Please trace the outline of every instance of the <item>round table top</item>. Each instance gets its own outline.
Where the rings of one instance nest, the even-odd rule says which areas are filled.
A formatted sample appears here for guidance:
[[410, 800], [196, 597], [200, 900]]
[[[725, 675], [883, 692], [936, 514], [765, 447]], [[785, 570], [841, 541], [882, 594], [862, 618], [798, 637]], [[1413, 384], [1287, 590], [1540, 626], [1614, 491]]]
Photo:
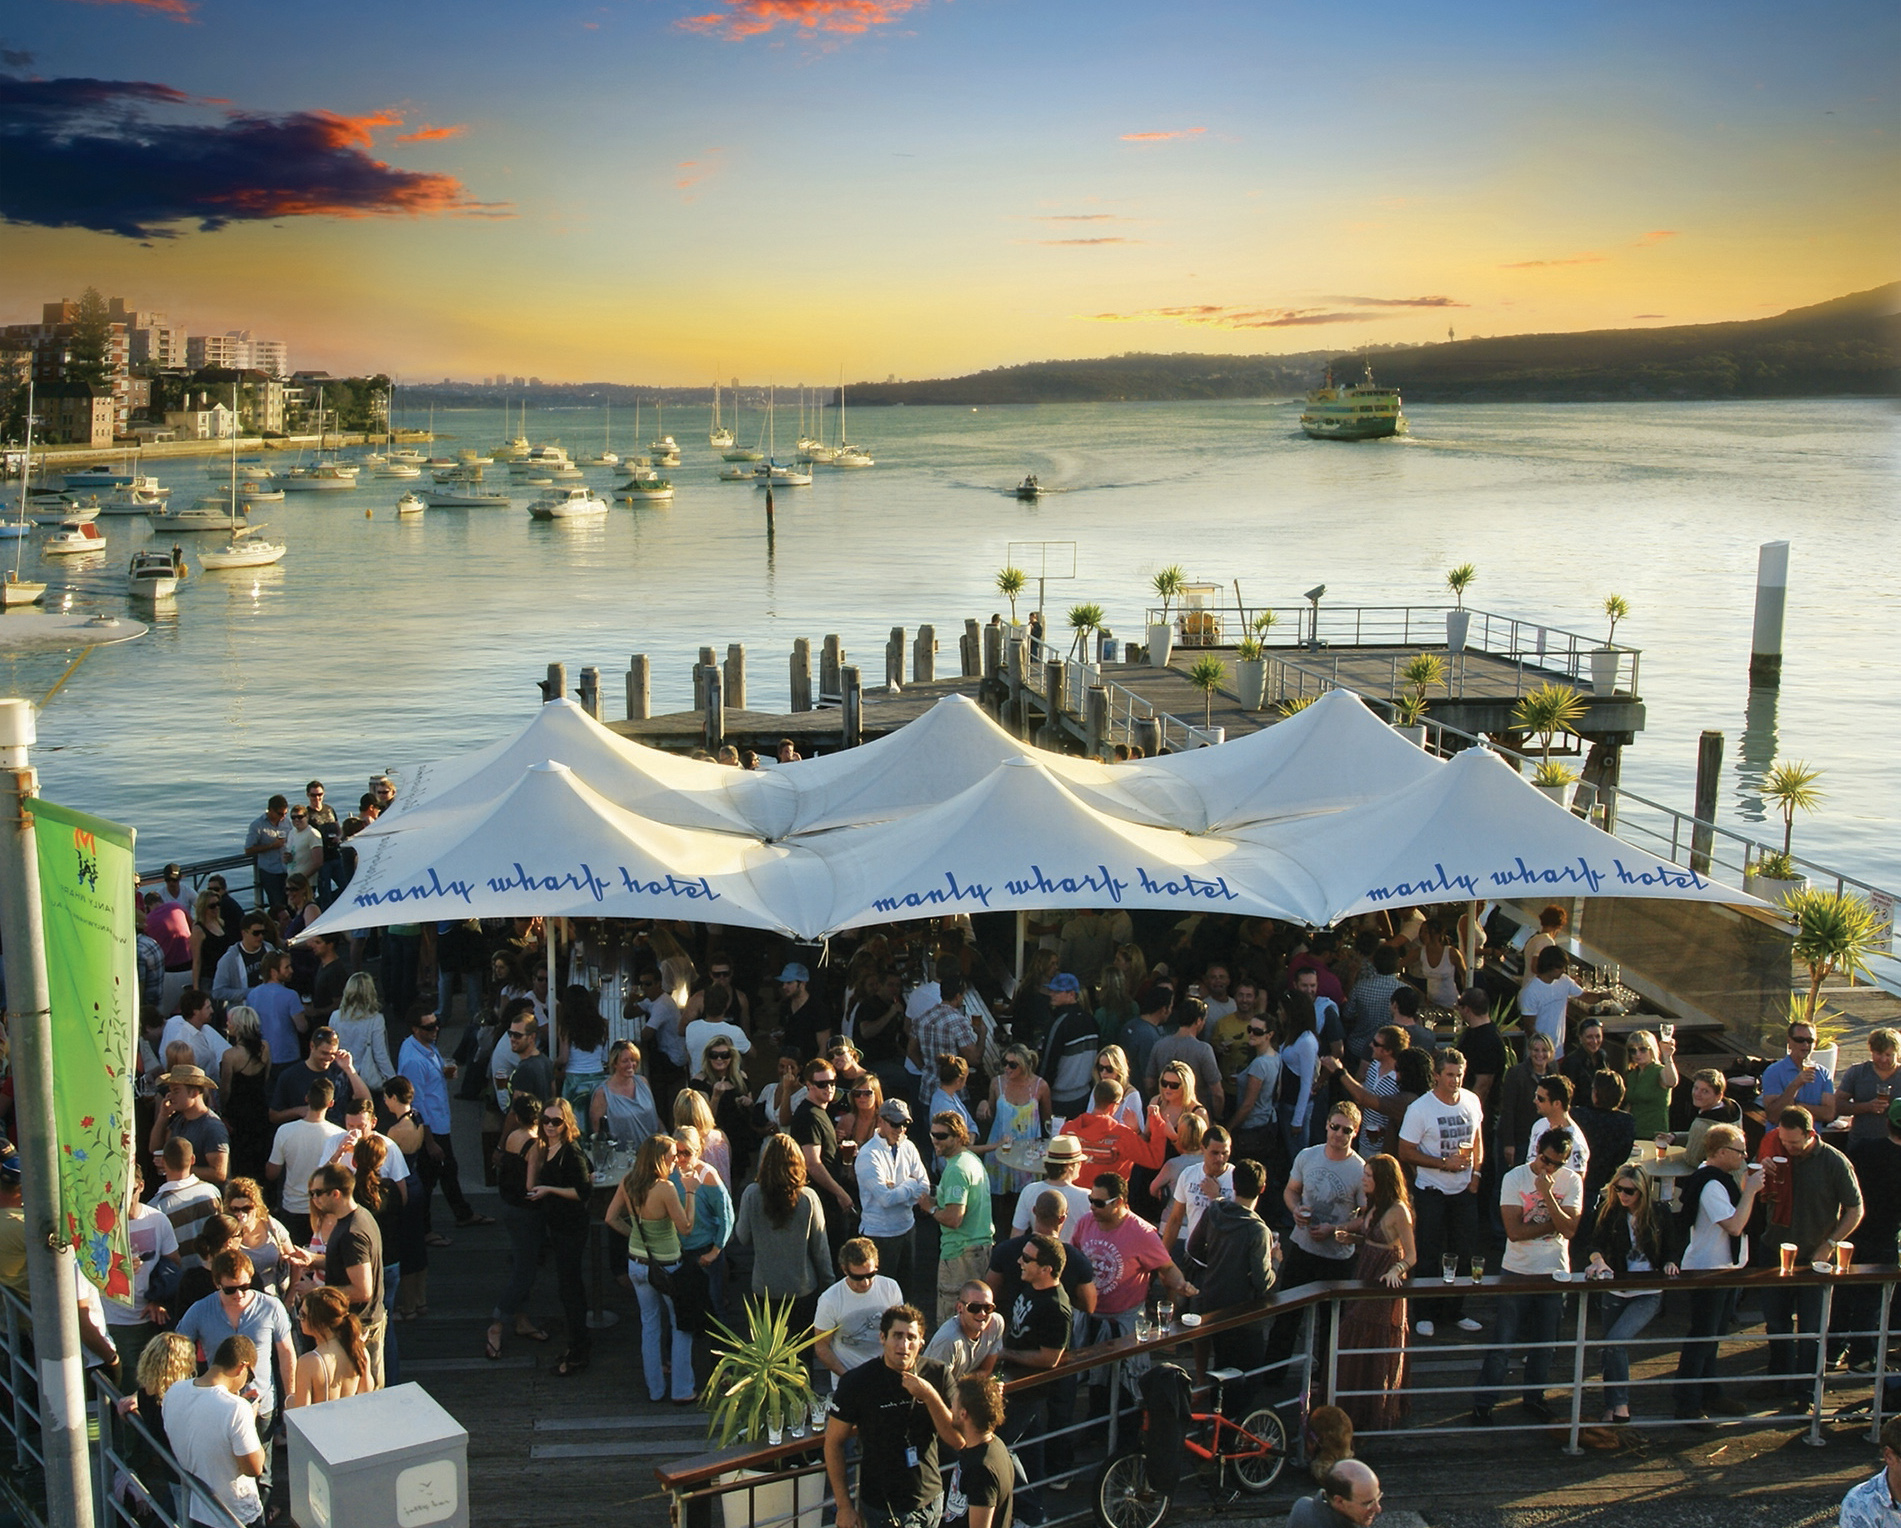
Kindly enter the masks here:
[[1047, 1141], [1040, 1138], [1020, 1138], [998, 1149], [992, 1156], [992, 1160], [1010, 1169], [1035, 1175], [1042, 1173], [1048, 1145]]

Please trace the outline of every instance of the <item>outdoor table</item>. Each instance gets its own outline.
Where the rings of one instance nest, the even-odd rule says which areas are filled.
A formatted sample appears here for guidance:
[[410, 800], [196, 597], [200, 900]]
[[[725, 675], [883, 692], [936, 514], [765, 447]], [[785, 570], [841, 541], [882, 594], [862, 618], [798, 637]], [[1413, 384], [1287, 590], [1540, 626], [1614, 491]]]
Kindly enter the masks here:
[[1652, 1140], [1640, 1140], [1635, 1143], [1628, 1161], [1641, 1165], [1646, 1173], [1659, 1181], [1660, 1197], [1667, 1201], [1675, 1198], [1675, 1180], [1690, 1175], [1695, 1169], [1686, 1160], [1686, 1147], [1672, 1147], [1660, 1154]]
[[588, 1202], [590, 1218], [588, 1258], [592, 1273], [590, 1307], [586, 1319], [589, 1330], [603, 1330], [618, 1325], [619, 1315], [605, 1307], [606, 1284], [609, 1276], [607, 1250], [610, 1234], [605, 1224], [605, 1215], [619, 1182], [618, 1177], [610, 1177], [597, 1170], [595, 1174], [595, 1185]]
[[992, 1160], [1010, 1169], [1041, 1178], [1049, 1142], [1041, 1138], [1020, 1138], [1000, 1148], [992, 1156]]

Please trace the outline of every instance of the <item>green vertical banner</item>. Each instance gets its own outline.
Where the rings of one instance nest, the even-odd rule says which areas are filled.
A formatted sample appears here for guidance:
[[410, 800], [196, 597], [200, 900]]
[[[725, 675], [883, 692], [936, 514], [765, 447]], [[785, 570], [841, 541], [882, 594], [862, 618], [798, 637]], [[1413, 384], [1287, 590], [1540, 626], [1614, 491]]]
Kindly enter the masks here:
[[140, 1002], [135, 933], [134, 830], [36, 799], [29, 804], [35, 823], [49, 987], [61, 1216], [82, 1273], [110, 1297], [130, 1298], [132, 1269], [126, 1221], [133, 1134], [133, 1083]]

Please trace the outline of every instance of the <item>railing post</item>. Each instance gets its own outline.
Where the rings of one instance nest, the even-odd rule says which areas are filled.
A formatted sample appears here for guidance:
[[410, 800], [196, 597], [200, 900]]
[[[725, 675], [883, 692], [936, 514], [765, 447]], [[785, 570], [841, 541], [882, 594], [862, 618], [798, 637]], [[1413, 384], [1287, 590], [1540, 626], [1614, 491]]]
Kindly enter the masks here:
[[1122, 1361], [1118, 1359], [1111, 1366], [1109, 1389], [1109, 1410], [1106, 1449], [1106, 1457], [1115, 1458], [1118, 1437], [1120, 1408], [1120, 1394], [1122, 1375]]
[[1315, 1365], [1315, 1347], [1318, 1330], [1317, 1305], [1310, 1304], [1303, 1310], [1303, 1348], [1302, 1373], [1299, 1388], [1299, 1410], [1301, 1415], [1306, 1415], [1310, 1409]]
[[1872, 1405], [1870, 1439], [1871, 1444], [1878, 1444], [1883, 1421], [1884, 1399], [1890, 1330], [1890, 1303], [1894, 1291], [1891, 1284], [1884, 1283], [1880, 1289], [1878, 1300], [1879, 1314], [1874, 1372], [1874, 1396]]
[[1579, 1441], [1586, 1369], [1586, 1354], [1588, 1330], [1588, 1293], [1581, 1292], [1578, 1297], [1570, 1419], [1566, 1455], [1577, 1456], [1583, 1452]]
[[[1823, 1403], [1827, 1369], [1828, 1334], [1833, 1292], [1832, 1284], [1823, 1283], [1822, 1288], [1822, 1303], [1815, 1335], [1816, 1358], [1813, 1380], [1810, 1425], [1803, 1441], [1811, 1447], [1822, 1447], [1826, 1444], [1821, 1432]], [[1796, 1323], [1799, 1336], [1799, 1316]]]
[[1325, 1392], [1327, 1405], [1336, 1405], [1337, 1377], [1341, 1312], [1342, 1301], [1334, 1300], [1329, 1302], [1329, 1330], [1328, 1359]]

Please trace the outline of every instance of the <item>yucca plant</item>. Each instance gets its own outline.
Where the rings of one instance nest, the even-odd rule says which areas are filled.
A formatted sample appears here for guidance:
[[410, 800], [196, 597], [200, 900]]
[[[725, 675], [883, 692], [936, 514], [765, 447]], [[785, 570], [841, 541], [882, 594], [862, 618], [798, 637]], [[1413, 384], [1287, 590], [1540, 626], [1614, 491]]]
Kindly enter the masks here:
[[1797, 811], [1813, 813], [1818, 808], [1824, 794], [1816, 786], [1822, 771], [1801, 761], [1791, 761], [1787, 763], [1774, 765], [1764, 776], [1759, 789], [1762, 798], [1773, 805], [1785, 819], [1785, 838], [1781, 853], [1786, 857], [1791, 854], [1793, 818]]
[[1315, 704], [1319, 695], [1292, 697], [1284, 698], [1278, 702], [1278, 708], [1284, 717], [1291, 717]]
[[1476, 578], [1477, 570], [1474, 564], [1465, 563], [1448, 570], [1445, 576], [1446, 585], [1450, 591], [1454, 593], [1458, 606], [1463, 608], [1463, 593]]
[[1539, 736], [1542, 757], [1547, 763], [1553, 738], [1584, 716], [1585, 707], [1577, 691], [1569, 685], [1548, 683], [1536, 687], [1521, 696], [1513, 712], [1512, 719], [1515, 725]]
[[1260, 637], [1254, 634], [1242, 637], [1237, 644], [1237, 657], [1242, 661], [1259, 661], [1263, 656], [1264, 644]]
[[746, 1442], [765, 1442], [769, 1427], [780, 1426], [809, 1410], [814, 1398], [802, 1355], [816, 1343], [818, 1334], [809, 1328], [795, 1335], [790, 1329], [791, 1302], [746, 1298], [744, 1304], [746, 1336], [742, 1336], [715, 1320], [713, 1350], [717, 1361], [700, 1399], [709, 1413], [708, 1431], [724, 1447], [738, 1435]]
[[1277, 613], [1270, 608], [1257, 613], [1251, 623], [1251, 630], [1258, 637], [1264, 639], [1267, 633], [1279, 624]]
[[1614, 644], [1616, 624], [1630, 614], [1629, 603], [1620, 595], [1613, 594], [1606, 597], [1603, 608], [1609, 620], [1609, 632], [1606, 646]]
[[1086, 660], [1088, 639], [1093, 632], [1102, 627], [1106, 620], [1106, 613], [1100, 604], [1086, 603], [1073, 606], [1069, 609], [1067, 618], [1070, 629], [1075, 633], [1071, 654], [1079, 660]]
[[1010, 566], [1006, 566], [996, 574], [996, 586], [999, 592], [1009, 600], [1011, 611], [1011, 626], [1016, 625], [1016, 602], [1026, 588], [1027, 576], [1023, 570]]
[[1803, 1017], [1813, 1020], [1825, 979], [1838, 971], [1853, 976], [1868, 976], [1867, 958], [1881, 948], [1887, 936], [1887, 926], [1868, 902], [1845, 893], [1808, 888], [1788, 894], [1781, 903], [1796, 925], [1792, 952], [1809, 967], [1810, 983]]
[[1405, 691], [1393, 700], [1392, 707], [1395, 725], [1405, 727], [1418, 725], [1424, 720], [1427, 708], [1424, 695], [1416, 691]]
[[1561, 764], [1545, 760], [1534, 772], [1531, 778], [1533, 784], [1542, 787], [1563, 787], [1572, 784], [1579, 778], [1576, 772]]
[[1408, 662], [1400, 672], [1400, 679], [1415, 690], [1423, 700], [1430, 688], [1446, 684], [1449, 671], [1444, 659], [1434, 653], [1420, 653]]
[[1161, 609], [1162, 622], [1166, 622], [1171, 601], [1179, 595], [1186, 581], [1186, 575], [1181, 565], [1170, 565], [1158, 571], [1152, 578], [1152, 588], [1162, 602]]
[[1186, 675], [1190, 681], [1204, 695], [1204, 729], [1211, 727], [1212, 697], [1227, 678], [1227, 665], [1219, 658], [1209, 655], [1197, 659]]

